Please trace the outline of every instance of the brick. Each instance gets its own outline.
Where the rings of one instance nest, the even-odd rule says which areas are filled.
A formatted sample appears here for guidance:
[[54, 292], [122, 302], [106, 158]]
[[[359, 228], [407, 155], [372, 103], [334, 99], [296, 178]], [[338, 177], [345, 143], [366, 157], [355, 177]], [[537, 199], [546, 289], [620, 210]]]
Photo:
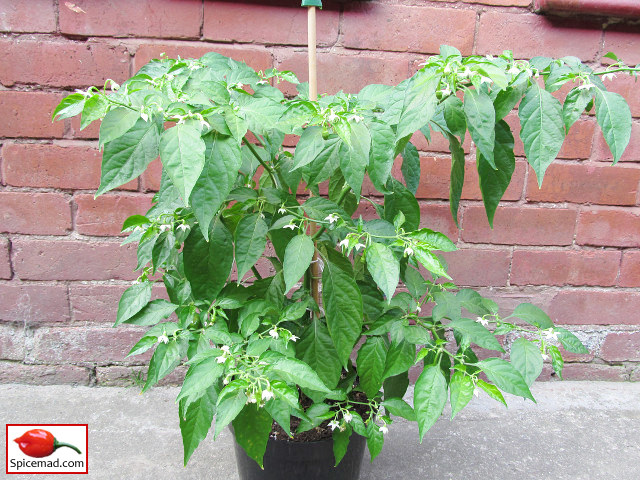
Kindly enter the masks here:
[[0, 384], [15, 383], [37, 385], [89, 385], [90, 377], [90, 370], [87, 368], [69, 365], [60, 365], [56, 366], [48, 365], [26, 365], [21, 363], [9, 362], [0, 362]]
[[12, 275], [11, 265], [10, 258], [10, 244], [8, 239], [0, 237], [0, 279], [10, 279]]
[[636, 382], [640, 381], [640, 366], [636, 368], [631, 372], [629, 380], [632, 382]]
[[444, 234], [455, 243], [458, 239], [459, 235], [459, 231], [455, 224], [448, 204], [438, 204], [420, 203], [420, 228], [428, 228], [435, 231], [438, 231]]
[[[620, 159], [619, 162], [636, 162], [640, 163], [640, 124], [633, 122], [630, 141]], [[599, 130], [594, 136], [593, 159], [595, 160], [613, 162], [613, 156], [601, 132]]]
[[526, 197], [528, 201], [586, 203], [606, 205], [635, 205], [640, 183], [640, 168], [626, 167], [622, 165], [612, 166], [593, 163], [571, 163], [555, 162], [548, 167], [544, 179], [542, 188], [539, 188], [535, 174], [532, 169], [529, 169]]
[[[96, 380], [98, 385], [103, 386], [141, 386], [146, 379], [147, 371], [147, 366], [106, 366], [104, 367], [97, 367], [96, 372]], [[175, 370], [158, 382], [158, 386], [181, 386], [183, 382], [188, 367], [180, 364]]]
[[71, 127], [67, 136], [70, 138], [79, 139], [92, 139], [94, 140], [99, 138], [99, 133], [100, 121], [95, 121], [85, 128], [81, 130], [81, 120], [79, 116], [75, 116], [70, 119], [69, 118], [70, 126]]
[[129, 77], [129, 53], [123, 46], [90, 41], [86, 43], [33, 38], [34, 39], [13, 38], [9, 39], [0, 39], [0, 61], [4, 66], [0, 73], [0, 82], [7, 87], [16, 84], [33, 84], [53, 86], [102, 86], [107, 78], [111, 78], [118, 82], [122, 82]]
[[[449, 193], [451, 163], [450, 159], [431, 157], [421, 157], [421, 172], [420, 181], [415, 197], [421, 199], [449, 199]], [[462, 193], [462, 199], [477, 200], [482, 200], [482, 195], [479, 186], [479, 179], [475, 162], [469, 160], [465, 165], [465, 181]], [[525, 162], [517, 162], [511, 183], [504, 195], [503, 200], [520, 201], [524, 183]], [[400, 168], [401, 162], [399, 162], [393, 174], [398, 178], [402, 178]]]
[[625, 250], [622, 255], [622, 261], [617, 285], [621, 287], [640, 287], [640, 251], [635, 251]]
[[0, 284], [0, 297], [2, 301], [0, 305], [0, 320], [12, 322], [26, 323], [28, 325], [35, 325], [50, 322], [67, 322], [70, 318], [69, 305], [66, 286], [58, 284], [54, 285], [12, 283]]
[[0, 91], [0, 117], [4, 119], [0, 124], [0, 137], [30, 137], [41, 138], [62, 137], [64, 130], [64, 122], [51, 122], [51, 115], [58, 103], [62, 100], [63, 96], [59, 94], [40, 92], [6, 91]]
[[136, 71], [153, 59], [159, 58], [161, 53], [165, 53], [167, 57], [172, 58], [179, 56], [183, 58], [199, 58], [209, 52], [215, 52], [224, 55], [237, 61], [244, 62], [255, 70], [265, 70], [273, 67], [273, 61], [271, 53], [265, 48], [260, 46], [219, 45], [205, 44], [201, 42], [194, 43], [176, 42], [165, 42], [159, 43], [156, 42], [152, 43], [142, 43], [138, 45], [134, 59], [134, 68]]
[[[564, 366], [563, 374], [563, 380], [580, 381], [628, 381], [630, 370], [628, 367], [603, 365], [590, 363], [569, 363]], [[543, 372], [537, 381], [546, 381], [557, 378], [550, 365], [545, 365]]]
[[[307, 45], [307, 13], [306, 9], [256, 4], [249, 7], [245, 4], [237, 2], [208, 1], [204, 3], [204, 14], [203, 35], [205, 39], [215, 41], [249, 43], [261, 43], [283, 45]], [[319, 45], [332, 45], [338, 40], [338, 33], [340, 17], [339, 11], [325, 10], [316, 16], [317, 41]]]
[[594, 22], [579, 21], [574, 18], [549, 17], [532, 14], [525, 14], [509, 13], [491, 10], [481, 15], [476, 49], [478, 54], [494, 54], [499, 53], [506, 49], [512, 50], [515, 58], [529, 58], [540, 55], [555, 57], [571, 55], [579, 57], [584, 61], [594, 60], [599, 50], [601, 34], [601, 25]]
[[507, 286], [511, 256], [509, 249], [480, 249], [462, 248], [458, 251], [442, 254], [448, 264], [448, 272], [456, 285], [465, 286]]
[[151, 197], [142, 195], [120, 194], [103, 195], [94, 199], [93, 195], [80, 194], [75, 196], [74, 200], [78, 207], [76, 217], [76, 229], [78, 233], [86, 235], [103, 236], [128, 235], [127, 233], [121, 233], [123, 223], [130, 215], [144, 215], [151, 206]]
[[530, 286], [516, 287], [510, 287], [499, 287], [477, 288], [478, 293], [497, 302], [500, 309], [500, 314], [504, 316], [510, 315], [517, 306], [522, 303], [531, 303], [548, 312], [549, 305], [551, 301], [557, 293], [559, 289], [547, 286], [543, 287], [534, 287]]
[[[114, 285], [96, 284], [92, 285], [72, 283], [69, 287], [69, 298], [71, 307], [72, 317], [75, 322], [100, 322], [111, 323], [115, 322], [118, 305], [121, 295], [130, 285]], [[161, 298], [168, 299], [166, 292], [161, 284], [153, 289], [152, 299]]]
[[613, 286], [617, 278], [621, 255], [620, 251], [558, 250], [522, 250], [516, 249], [513, 254], [510, 281], [512, 285], [561, 285]]
[[640, 318], [637, 313], [640, 309], [640, 293], [628, 291], [608, 291], [571, 289], [558, 292], [550, 303], [548, 313], [555, 324], [561, 324], [588, 325], [592, 324], [601, 325], [640, 325]]
[[465, 209], [462, 224], [462, 238], [465, 242], [519, 245], [570, 245], [573, 240], [576, 213], [575, 209], [563, 208], [548, 208], [500, 206], [496, 211], [493, 228], [489, 228], [484, 208], [479, 206], [470, 206]]
[[634, 247], [640, 247], [640, 213], [639, 209], [605, 208], [592, 207], [592, 209], [581, 211], [578, 218], [576, 238], [576, 243], [583, 245]]
[[[450, 153], [449, 142], [443, 135], [437, 132], [431, 131], [431, 142], [427, 141], [426, 137], [421, 133], [417, 132], [412, 136], [411, 141], [419, 151], [430, 152], [439, 152]], [[467, 135], [462, 146], [464, 151], [466, 154], [470, 153], [471, 148], [471, 139], [469, 135]]]
[[[317, 56], [318, 62], [318, 92], [333, 94], [341, 90], [350, 93], [356, 93], [368, 84], [373, 83], [396, 85], [408, 76], [409, 58], [400, 54], [362, 53], [343, 55], [338, 55], [332, 52], [320, 51]], [[277, 67], [280, 70], [292, 70], [302, 82], [308, 81], [307, 53], [285, 50], [275, 57], [279, 59]], [[286, 94], [295, 94], [295, 87], [284, 83], [280, 86]]]
[[116, 5], [100, 0], [84, 0], [77, 3], [86, 13], [78, 13], [60, 5], [60, 28], [62, 33], [72, 35], [129, 37], [127, 36], [174, 38], [199, 38], [202, 17], [202, 2], [195, 0], [121, 0]]
[[462, 0], [464, 3], [479, 4], [495, 6], [514, 6], [527, 7], [531, 5], [531, 0]]
[[[607, 28], [604, 33], [604, 43], [603, 54], [612, 51], [628, 65], [633, 65], [640, 64], [640, 39], [637, 28], [630, 25], [615, 25]], [[603, 63], [612, 63], [612, 60], [603, 57]]]
[[25, 341], [24, 326], [11, 324], [0, 323], [0, 359], [7, 360], [22, 360], [24, 357], [24, 345]]
[[162, 165], [161, 160], [157, 159], [151, 162], [147, 168], [140, 177], [141, 179], [141, 186], [143, 191], [150, 191], [157, 192], [160, 188], [161, 179], [162, 173]]
[[622, 95], [628, 102], [633, 117], [640, 117], [640, 95], [638, 95], [638, 85], [636, 82], [636, 78], [629, 75], [619, 75], [606, 83], [608, 90]]
[[33, 349], [30, 355], [35, 362], [60, 363], [93, 363], [102, 364], [115, 362], [134, 363], [140, 363], [150, 358], [151, 352], [125, 359], [132, 346], [139, 340], [146, 329], [128, 326], [117, 328], [89, 327], [75, 328], [71, 327], [59, 328], [43, 328], [35, 331], [33, 343]]
[[614, 333], [607, 335], [604, 343], [600, 351], [600, 355], [602, 359], [608, 362], [635, 361], [640, 361], [640, 332], [633, 333]]
[[22, 32], [39, 32], [44, 33], [56, 31], [56, 22], [53, 2], [49, 0], [0, 0], [0, 31], [13, 33]]
[[469, 9], [457, 9], [394, 5], [360, 2], [355, 7], [344, 12], [342, 44], [348, 48], [393, 51], [405, 51], [434, 54], [439, 52], [440, 44], [446, 44], [456, 47], [465, 55], [471, 54], [473, 46], [476, 18], [476, 12]]
[[126, 280], [133, 280], [137, 278], [137, 274], [132, 271], [136, 265], [136, 247], [131, 244], [120, 246], [119, 242], [86, 242], [74, 240], [70, 241], [41, 240], [21, 238], [13, 241], [12, 247], [14, 271], [15, 275], [23, 280], [107, 280], [111, 279]]
[[71, 228], [71, 211], [70, 202], [66, 195], [57, 193], [11, 192], [0, 192], [0, 228], [0, 232], [51, 235], [66, 235]]
[[[3, 148], [2, 176], [6, 184], [19, 187], [30, 187], [72, 189], [97, 189], [100, 183], [101, 154], [95, 143], [62, 141], [57, 144], [28, 144], [8, 143]], [[130, 190], [136, 190], [138, 183], [136, 179], [119, 188]]]
[[[564, 141], [563, 145], [556, 158], [573, 159], [587, 159], [591, 156], [594, 133], [596, 128], [594, 119], [579, 119], [571, 128]], [[510, 126], [513, 133], [515, 142], [514, 147], [514, 154], [519, 157], [525, 156], [524, 147], [519, 135], [520, 129], [520, 122], [516, 112], [512, 112], [504, 119]]]

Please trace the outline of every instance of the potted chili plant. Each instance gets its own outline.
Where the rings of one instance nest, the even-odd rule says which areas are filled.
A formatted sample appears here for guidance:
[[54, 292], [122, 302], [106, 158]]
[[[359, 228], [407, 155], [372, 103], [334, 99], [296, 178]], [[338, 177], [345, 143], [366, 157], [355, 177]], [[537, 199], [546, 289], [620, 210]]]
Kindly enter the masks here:
[[[441, 415], [448, 400], [454, 417], [480, 389], [506, 406], [502, 391], [534, 400], [529, 388], [541, 372], [545, 358], [560, 376], [564, 365], [557, 342], [570, 352], [587, 352], [575, 334], [555, 326], [542, 309], [521, 303], [509, 316], [500, 315], [496, 302], [454, 284], [439, 253], [457, 250], [455, 244], [441, 233], [422, 226], [415, 194], [419, 181], [420, 161], [411, 136], [441, 134], [449, 141], [452, 159], [450, 195], [451, 211], [455, 221], [464, 180], [464, 139], [468, 133], [476, 146], [480, 186], [489, 224], [514, 172], [514, 135], [504, 118], [517, 104], [525, 153], [540, 182], [574, 122], [592, 107], [616, 162], [630, 139], [631, 116], [624, 98], [607, 90], [601, 78], [616, 72], [637, 73], [617, 59], [605, 72], [596, 72], [573, 57], [514, 60], [509, 50], [496, 57], [462, 56], [455, 48], [444, 46], [415, 75], [395, 86], [369, 85], [354, 95], [339, 93], [313, 101], [292, 72], [260, 71], [211, 51], [199, 59], [163, 59], [151, 61], [120, 86], [109, 80], [102, 91], [94, 88], [67, 96], [55, 110], [54, 119], [81, 115], [82, 127], [101, 119], [99, 145], [104, 148], [99, 196], [135, 178], [159, 155], [162, 162], [162, 184], [147, 215], [130, 216], [122, 229], [131, 233], [125, 242], [137, 242], [139, 278], [121, 297], [116, 323], [150, 327], [128, 355], [154, 350], [143, 391], [148, 390], [183, 361], [189, 367], [177, 400], [184, 445], [184, 464], [212, 427], [214, 438], [232, 424], [237, 444], [261, 467], [271, 437], [333, 438], [327, 468], [343, 465], [352, 438], [366, 443], [373, 459], [379, 453], [395, 416], [418, 422], [421, 439]], [[409, 404], [404, 398], [409, 383], [408, 370], [416, 364], [423, 365]], [[508, 362], [498, 337], [511, 331], [520, 335], [511, 348]], [[344, 478], [357, 478], [362, 448], [349, 461]], [[283, 80], [297, 84], [298, 95], [287, 99], [276, 86]], [[162, 283], [169, 299], [151, 300], [152, 285]], [[572, 81], [573, 86], [563, 103], [551, 94]], [[402, 156], [402, 179], [392, 176], [392, 167], [397, 156]], [[379, 196], [368, 196], [362, 191], [366, 176]], [[376, 219], [364, 219], [357, 208], [368, 204]], [[496, 353], [479, 361], [477, 347]], [[292, 135], [299, 137], [293, 150], [284, 141]]]

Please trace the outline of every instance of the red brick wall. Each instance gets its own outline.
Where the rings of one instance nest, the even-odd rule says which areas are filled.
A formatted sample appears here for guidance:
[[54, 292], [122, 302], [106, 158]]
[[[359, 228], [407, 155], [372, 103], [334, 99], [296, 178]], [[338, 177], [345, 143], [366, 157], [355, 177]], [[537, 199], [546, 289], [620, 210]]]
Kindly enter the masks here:
[[[51, 123], [51, 111], [64, 94], [77, 88], [103, 84], [106, 77], [120, 82], [157, 54], [195, 56], [214, 50], [262, 69], [273, 67], [293, 70], [306, 79], [306, 17], [298, 2], [227, 2], [203, 0], [75, 0], [76, 12], [61, 0], [0, 0], [0, 87], [0, 382], [107, 384], [122, 384], [134, 378], [145, 358], [123, 359], [139, 333], [133, 328], [111, 328], [119, 296], [133, 278], [134, 248], [119, 246], [118, 230], [127, 215], [145, 212], [158, 182], [158, 165], [141, 178], [95, 200], [92, 196], [99, 182], [100, 155], [96, 148], [97, 126], [80, 131], [77, 119]], [[419, 193], [425, 223], [457, 240], [460, 251], [447, 257], [459, 285], [473, 286], [502, 302], [507, 313], [517, 302], [529, 301], [546, 308], [556, 322], [572, 326], [588, 344], [592, 354], [570, 357], [565, 377], [576, 379], [640, 380], [640, 91], [630, 79], [617, 77], [610, 85], [626, 97], [636, 118], [630, 147], [618, 166], [610, 167], [610, 156], [593, 118], [586, 116], [573, 127], [558, 161], [551, 166], [540, 191], [524, 159], [520, 158], [512, 184], [496, 214], [494, 230], [489, 230], [474, 181], [473, 147], [469, 145], [468, 179], [461, 205], [461, 231], [455, 228], [447, 208], [449, 158], [443, 141], [421, 142], [423, 178]], [[614, 19], [594, 18], [549, 19], [532, 13], [529, 0], [383, 0], [366, 2], [334, 3], [318, 15], [320, 91], [332, 93], [340, 89], [355, 92], [367, 83], [395, 83], [411, 74], [426, 54], [436, 53], [441, 42], [456, 46], [465, 54], [489, 54], [512, 48], [516, 57], [576, 55], [597, 68], [607, 63], [603, 55], [611, 49], [631, 64], [640, 63], [640, 27]], [[293, 8], [273, 7], [273, 3], [290, 4]], [[514, 127], [518, 117], [508, 118]]]

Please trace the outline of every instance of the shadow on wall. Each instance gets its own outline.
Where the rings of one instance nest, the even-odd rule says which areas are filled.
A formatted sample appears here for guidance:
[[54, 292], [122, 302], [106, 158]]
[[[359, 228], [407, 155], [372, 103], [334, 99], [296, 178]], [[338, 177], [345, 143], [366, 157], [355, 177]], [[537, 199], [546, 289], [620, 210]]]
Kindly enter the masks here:
[[[283, 7], [301, 8], [301, 0], [221, 0], [216, 0], [219, 1], [238, 4], [239, 3], [250, 5], [250, 4]], [[323, 9], [328, 10], [339, 10], [344, 7], [345, 11], [352, 8], [356, 8], [360, 4], [371, 0], [322, 0]]]

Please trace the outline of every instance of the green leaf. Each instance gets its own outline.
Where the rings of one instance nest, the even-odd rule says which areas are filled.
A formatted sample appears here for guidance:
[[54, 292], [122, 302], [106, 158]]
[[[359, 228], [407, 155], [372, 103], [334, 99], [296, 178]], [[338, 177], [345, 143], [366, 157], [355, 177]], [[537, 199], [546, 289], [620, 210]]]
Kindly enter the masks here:
[[567, 133], [571, 127], [580, 117], [589, 103], [593, 100], [593, 95], [589, 89], [584, 89], [574, 88], [568, 93], [563, 106], [563, 120]]
[[310, 163], [325, 149], [326, 143], [323, 137], [322, 128], [315, 126], [310, 126], [304, 130], [297, 144], [294, 156], [294, 165], [293, 169], [298, 169]]
[[373, 242], [365, 249], [365, 256], [367, 264], [367, 268], [369, 272], [378, 286], [384, 293], [389, 304], [398, 285], [400, 269], [400, 264], [398, 260], [391, 249], [382, 243]]
[[458, 250], [455, 245], [447, 236], [440, 232], [434, 231], [428, 228], [424, 228], [407, 234], [411, 237], [427, 244], [430, 250], [439, 250], [445, 252], [450, 252]]
[[234, 138], [221, 135], [214, 131], [203, 137], [205, 145], [205, 161], [204, 166], [193, 188], [191, 195], [191, 202], [194, 213], [202, 228], [205, 240], [208, 240], [208, 228], [213, 218], [226, 200], [234, 186], [242, 160], [242, 154], [239, 144]]
[[564, 366], [564, 361], [558, 347], [552, 345], [548, 345], [547, 350], [551, 356], [552, 367], [554, 371], [559, 377], [562, 381], [562, 373]]
[[568, 351], [572, 353], [581, 354], [587, 354], [590, 352], [575, 335], [571, 332], [561, 327], [555, 327], [554, 331], [558, 333], [558, 339], [564, 348]]
[[520, 101], [528, 85], [528, 81], [518, 81], [512, 86], [500, 91], [494, 100], [495, 118], [497, 122], [507, 116]]
[[285, 250], [283, 266], [285, 286], [285, 291], [288, 292], [298, 282], [310, 265], [315, 249], [313, 240], [305, 234], [299, 234], [291, 239]]
[[100, 94], [96, 94], [88, 98], [85, 102], [82, 110], [81, 123], [81, 131], [94, 121], [104, 117], [110, 104], [106, 97]]
[[395, 397], [402, 398], [406, 392], [409, 384], [408, 371], [406, 371], [396, 375], [388, 378], [384, 380], [383, 385], [384, 392], [385, 394], [385, 398], [391, 397]]
[[234, 138], [239, 142], [241, 141], [247, 132], [248, 126], [245, 120], [241, 117], [237, 115], [232, 111], [230, 107], [226, 107], [224, 118], [228, 128]]
[[477, 385], [481, 388], [492, 398], [502, 403], [506, 408], [507, 404], [502, 394], [498, 388], [494, 385], [488, 383], [481, 379], [477, 379]]
[[459, 204], [461, 197], [465, 174], [465, 155], [464, 150], [457, 138], [451, 134], [447, 134], [450, 149], [452, 156], [452, 160], [450, 178], [450, 186], [449, 190], [450, 208], [452, 215], [457, 227], [459, 227], [458, 220], [458, 214]]
[[[219, 402], [217, 406], [216, 419], [214, 434], [214, 440], [217, 438], [224, 428], [236, 418], [246, 405], [247, 397], [243, 388], [238, 388]], [[218, 401], [221, 398], [220, 395]]]
[[392, 192], [384, 195], [384, 219], [392, 223], [398, 213], [402, 212], [405, 217], [404, 229], [408, 231], [416, 230], [419, 226], [420, 220], [420, 208], [415, 196], [398, 181], [390, 177], [386, 190]]
[[85, 96], [80, 93], [73, 93], [73, 94], [66, 96], [56, 107], [52, 115], [52, 121], [66, 119], [77, 115], [82, 112], [85, 102]]
[[404, 149], [402, 154], [403, 158], [401, 169], [407, 188], [413, 195], [415, 195], [420, 181], [420, 159], [419, 154], [416, 148], [412, 143], [408, 143]]
[[455, 371], [452, 376], [450, 382], [450, 388], [451, 418], [452, 420], [455, 416], [455, 415], [467, 405], [473, 396], [475, 388], [474, 384], [470, 376], [461, 371]]
[[384, 434], [380, 431], [378, 425], [372, 421], [367, 424], [366, 433], [367, 446], [370, 454], [371, 460], [373, 461], [381, 451], [383, 447], [384, 441]]
[[399, 416], [406, 419], [410, 421], [416, 421], [417, 419], [414, 409], [403, 400], [401, 398], [393, 397], [387, 398], [385, 389], [385, 400], [380, 404], [383, 406], [393, 415]]
[[462, 101], [456, 95], [451, 95], [442, 102], [444, 109], [443, 113], [447, 127], [452, 134], [462, 138], [464, 137], [467, 129], [466, 119]]
[[157, 337], [153, 336], [147, 336], [145, 335], [135, 344], [127, 355], [127, 357], [141, 354], [147, 351], [156, 345], [157, 341]]
[[266, 245], [266, 236], [269, 228], [258, 212], [250, 215], [243, 217], [238, 224], [235, 231], [235, 256], [238, 273], [238, 282], [240, 282], [249, 269], [253, 266], [263, 253]]
[[516, 307], [512, 314], [513, 317], [517, 317], [526, 322], [541, 329], [546, 329], [553, 328], [553, 323], [547, 314], [537, 306], [527, 303], [522, 303]]
[[138, 117], [138, 121], [128, 129], [107, 143], [104, 150], [102, 162], [100, 185], [96, 193], [96, 197], [122, 185], [139, 176], [153, 160], [157, 158], [159, 152], [158, 147], [160, 139], [158, 125], [152, 122], [148, 123]]
[[437, 101], [436, 94], [437, 86], [440, 80], [440, 76], [430, 72], [425, 71], [423, 72], [418, 72], [409, 82], [404, 94], [402, 109], [396, 132], [396, 139], [401, 139], [410, 135], [428, 123], [435, 113]]
[[595, 101], [596, 113], [596, 119], [601, 128], [604, 137], [614, 157], [614, 165], [620, 159], [630, 140], [632, 124], [632, 120], [629, 107], [625, 99], [619, 94], [598, 89], [596, 89]]
[[330, 389], [335, 388], [340, 378], [342, 369], [342, 365], [339, 359], [334, 345], [326, 325], [320, 320], [315, 318], [304, 331], [301, 335], [300, 339], [296, 344], [297, 357], [309, 365], [318, 375], [324, 384]]
[[257, 404], [247, 404], [233, 421], [234, 433], [235, 439], [242, 447], [250, 458], [256, 461], [262, 470], [264, 469], [263, 460], [272, 426], [272, 418], [264, 408], [260, 408]]
[[198, 225], [194, 225], [184, 243], [183, 251], [184, 271], [186, 277], [190, 283], [192, 292], [195, 298], [209, 302], [216, 298], [226, 283], [233, 264], [233, 240], [231, 234], [219, 217], [209, 226], [209, 242], [206, 241]]
[[224, 372], [224, 364], [218, 363], [218, 356], [212, 356], [190, 366], [185, 377], [182, 387], [176, 401], [179, 401], [187, 397], [199, 394], [200, 392], [205, 391], [210, 387], [221, 377]]
[[351, 125], [352, 133], [350, 146], [343, 143], [339, 153], [340, 159], [340, 167], [346, 182], [351, 187], [357, 198], [360, 196], [365, 170], [369, 163], [370, 150], [371, 146], [371, 137], [369, 131], [364, 123], [355, 123]]
[[148, 371], [147, 379], [142, 391], [143, 393], [167, 375], [173, 371], [178, 364], [182, 356], [178, 342], [174, 341], [169, 341], [169, 343], [159, 343], [150, 361]]
[[351, 353], [356, 342], [361, 335], [363, 319], [363, 309], [361, 293], [353, 277], [347, 273], [334, 263], [326, 261], [322, 275], [322, 282], [323, 286], [322, 295], [327, 322], [327, 326], [337, 350], [339, 360], [346, 367]]
[[122, 136], [141, 120], [148, 125], [140, 116], [139, 112], [128, 108], [118, 107], [109, 111], [105, 116], [101, 123], [99, 135], [99, 148], [116, 139]]
[[467, 342], [474, 343], [483, 348], [504, 352], [502, 347], [494, 335], [478, 322], [467, 318], [459, 318], [447, 324], [457, 332], [462, 335]]
[[119, 302], [115, 326], [119, 325], [132, 317], [146, 306], [151, 297], [153, 283], [144, 281], [146, 282], [135, 283], [125, 291], [119, 301]]
[[520, 372], [529, 388], [538, 377], [542, 371], [543, 365], [543, 360], [541, 355], [540, 348], [524, 338], [517, 338], [511, 346], [510, 355], [511, 364]]
[[187, 124], [181, 124], [164, 131], [160, 141], [160, 154], [161, 160], [172, 182], [179, 192], [184, 201], [188, 206], [191, 193], [203, 170], [205, 163], [206, 144], [200, 135], [199, 129]]
[[312, 162], [306, 165], [302, 169], [303, 177], [309, 186], [315, 185], [328, 179], [335, 171], [339, 167], [340, 161], [339, 153], [343, 145], [342, 140], [338, 137], [332, 137], [326, 141], [324, 149], [314, 158]]
[[538, 185], [541, 186], [545, 172], [550, 163], [555, 159], [564, 141], [565, 136], [564, 123], [562, 113], [562, 104], [547, 91], [540, 88], [536, 83], [528, 88], [525, 96], [521, 102], [518, 111], [521, 124], [520, 138], [522, 139], [527, 160], [534, 170], [538, 180]]
[[325, 420], [333, 418], [334, 414], [330, 409], [331, 407], [325, 403], [314, 403], [306, 410], [305, 414], [307, 418], [301, 420], [300, 424], [297, 430], [297, 433], [302, 433], [318, 426]]
[[394, 153], [395, 135], [390, 125], [379, 121], [373, 121], [368, 124], [371, 137], [371, 146], [368, 173], [371, 180], [376, 189], [383, 193], [387, 192], [385, 185], [390, 176], [394, 161]]
[[282, 356], [273, 362], [271, 367], [270, 372], [277, 374], [283, 381], [290, 383], [295, 383], [301, 387], [323, 393], [330, 393], [331, 391], [323, 382], [315, 371], [308, 365], [304, 362], [295, 358], [287, 357]]
[[243, 95], [239, 97], [239, 115], [246, 120], [249, 130], [257, 134], [263, 135], [267, 131], [277, 127], [278, 121], [281, 116], [285, 111], [285, 107], [280, 103], [266, 97], [261, 97], [257, 98], [249, 95]]
[[215, 392], [209, 392], [194, 402], [189, 405], [184, 416], [180, 415], [180, 427], [183, 441], [184, 455], [184, 465], [186, 466], [193, 453], [202, 440], [206, 437], [211, 426], [216, 409], [215, 404]]
[[418, 423], [420, 439], [421, 443], [426, 432], [432, 427], [442, 414], [447, 400], [447, 382], [439, 367], [434, 365], [425, 367], [415, 384], [414, 397], [414, 407]]
[[389, 348], [386, 355], [384, 372], [383, 373], [383, 379], [398, 375], [408, 370], [414, 364], [416, 348], [415, 345], [402, 339], [399, 343], [393, 342]]
[[415, 258], [429, 271], [437, 277], [443, 277], [451, 279], [444, 267], [436, 255], [427, 250], [420, 247], [415, 247], [414, 252]]
[[514, 146], [514, 138], [507, 123], [503, 119], [496, 124], [495, 133], [494, 161], [497, 168], [495, 171], [486, 159], [479, 153], [477, 156], [477, 166], [480, 188], [488, 220], [491, 227], [493, 227], [493, 218], [498, 205], [510, 183], [515, 167], [515, 159], [513, 150]]
[[497, 387], [506, 392], [515, 395], [535, 401], [524, 379], [520, 373], [516, 368], [506, 361], [498, 358], [488, 358], [477, 363], [477, 365]]
[[147, 326], [155, 325], [173, 313], [178, 307], [178, 305], [173, 304], [163, 299], [158, 299], [150, 302], [132, 317], [122, 322], [123, 323]]
[[489, 96], [482, 91], [472, 90], [466, 90], [464, 97], [464, 110], [468, 126], [471, 136], [479, 151], [490, 165], [494, 168], [496, 168], [494, 161], [495, 127], [496, 118], [493, 104]]
[[357, 359], [357, 365], [360, 382], [360, 386], [368, 398], [374, 398], [382, 386], [387, 350], [386, 344], [383, 338], [378, 336], [370, 336], [359, 349]]
[[352, 433], [352, 428], [348, 425], [343, 432], [339, 429], [334, 430], [332, 434], [333, 442], [333, 449], [335, 461], [335, 467], [340, 463], [347, 451], [348, 446], [350, 437]]

